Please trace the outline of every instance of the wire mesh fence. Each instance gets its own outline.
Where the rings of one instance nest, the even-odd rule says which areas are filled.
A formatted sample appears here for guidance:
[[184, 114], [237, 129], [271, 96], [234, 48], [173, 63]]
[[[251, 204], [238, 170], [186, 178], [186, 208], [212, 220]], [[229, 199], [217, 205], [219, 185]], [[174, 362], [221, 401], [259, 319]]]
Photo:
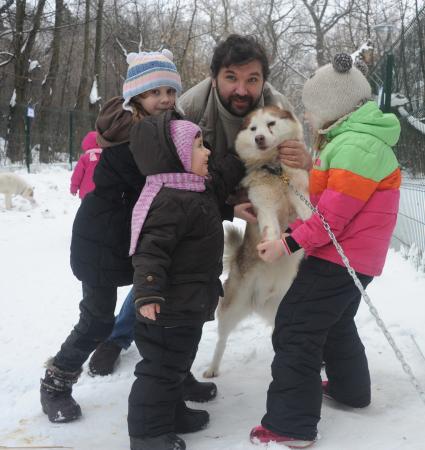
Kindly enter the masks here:
[[[399, 117], [401, 125], [401, 133], [399, 142], [395, 149], [398, 159], [403, 170], [403, 179], [401, 188], [400, 207], [397, 224], [394, 234], [394, 245], [401, 248], [420, 270], [425, 271], [425, 58], [425, 8], [423, 8], [409, 26], [403, 30], [399, 38], [390, 50], [394, 59], [391, 108]], [[375, 72], [384, 73], [385, 58]]]
[[9, 105], [0, 105], [0, 166], [17, 167], [26, 165], [30, 172], [32, 164], [44, 163], [71, 162], [77, 160], [80, 154], [81, 140], [86, 133], [94, 128], [96, 115], [88, 112], [55, 108], [40, 108], [16, 104], [13, 109], [13, 120], [12, 116], [12, 110]]

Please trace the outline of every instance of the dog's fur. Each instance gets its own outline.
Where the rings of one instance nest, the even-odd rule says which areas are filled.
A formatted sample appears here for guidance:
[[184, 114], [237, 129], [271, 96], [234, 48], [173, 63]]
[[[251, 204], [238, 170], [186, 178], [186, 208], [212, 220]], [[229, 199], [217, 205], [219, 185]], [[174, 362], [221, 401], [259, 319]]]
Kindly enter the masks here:
[[299, 251], [290, 256], [285, 255], [272, 264], [265, 263], [258, 256], [256, 246], [262, 239], [271, 240], [278, 239], [287, 228], [289, 223], [298, 216], [305, 220], [312, 214], [309, 209], [287, 186], [279, 175], [282, 169], [292, 185], [308, 199], [308, 173], [304, 170], [287, 167], [279, 162], [277, 146], [285, 140], [292, 139], [302, 140], [302, 126], [292, 113], [272, 105], [255, 111], [247, 116], [235, 142], [235, 149], [246, 166], [247, 174], [242, 181], [242, 186], [248, 189], [248, 197], [252, 204], [257, 216], [258, 224], [247, 224], [244, 234], [234, 227], [227, 227], [224, 261], [225, 269], [229, 269], [229, 275], [224, 285], [224, 297], [220, 300], [217, 312], [218, 326], [218, 340], [212, 362], [203, 375], [208, 378], [217, 376], [229, 334], [241, 320], [252, 312], [256, 312], [272, 325], [280, 302], [291, 284], [296, 274], [303, 252]]
[[12, 196], [19, 195], [31, 202], [32, 206], [36, 204], [34, 197], [34, 189], [26, 183], [24, 179], [17, 175], [13, 173], [0, 173], [0, 193], [3, 193], [5, 197], [5, 206], [9, 211], [12, 207]]

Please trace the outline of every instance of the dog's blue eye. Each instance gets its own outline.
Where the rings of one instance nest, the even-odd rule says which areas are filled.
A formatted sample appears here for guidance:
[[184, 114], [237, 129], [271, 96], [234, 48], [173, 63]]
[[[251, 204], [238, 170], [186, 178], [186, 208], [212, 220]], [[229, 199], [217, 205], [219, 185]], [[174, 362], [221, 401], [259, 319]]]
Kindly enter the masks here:
[[270, 121], [272, 122], [267, 123], [267, 126], [270, 127], [275, 125], [277, 123], [274, 121]]
[[249, 128], [252, 130], [250, 131], [256, 131], [257, 127], [254, 126], [254, 127]]

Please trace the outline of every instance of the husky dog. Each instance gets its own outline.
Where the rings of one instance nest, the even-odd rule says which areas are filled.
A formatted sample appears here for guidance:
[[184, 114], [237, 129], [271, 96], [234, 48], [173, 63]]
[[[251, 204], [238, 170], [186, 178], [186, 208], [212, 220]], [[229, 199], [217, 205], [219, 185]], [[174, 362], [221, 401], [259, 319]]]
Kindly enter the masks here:
[[252, 312], [256, 312], [272, 326], [280, 302], [290, 286], [296, 274], [303, 252], [299, 251], [290, 256], [285, 255], [273, 264], [264, 263], [257, 254], [256, 246], [263, 239], [268, 240], [279, 239], [288, 226], [297, 216], [304, 220], [308, 219], [311, 214], [310, 210], [288, 186], [287, 182], [308, 199], [308, 174], [306, 170], [290, 168], [282, 164], [279, 159], [278, 145], [288, 139], [302, 140], [302, 126], [292, 113], [275, 106], [269, 106], [256, 110], [247, 116], [235, 142], [235, 149], [246, 166], [247, 174], [240, 184], [247, 189], [249, 198], [257, 215], [258, 224], [247, 224], [244, 233], [234, 227], [227, 227], [224, 259], [225, 269], [229, 270], [229, 275], [224, 284], [224, 297], [220, 299], [217, 312], [218, 326], [218, 340], [210, 367], [203, 373], [206, 378], [217, 376], [229, 334], [241, 320]]
[[34, 189], [26, 183], [24, 179], [17, 175], [13, 173], [0, 173], [0, 193], [3, 193], [5, 196], [5, 206], [8, 210], [12, 208], [12, 196], [16, 195], [20, 195], [31, 202], [32, 206], [36, 204], [34, 197]]

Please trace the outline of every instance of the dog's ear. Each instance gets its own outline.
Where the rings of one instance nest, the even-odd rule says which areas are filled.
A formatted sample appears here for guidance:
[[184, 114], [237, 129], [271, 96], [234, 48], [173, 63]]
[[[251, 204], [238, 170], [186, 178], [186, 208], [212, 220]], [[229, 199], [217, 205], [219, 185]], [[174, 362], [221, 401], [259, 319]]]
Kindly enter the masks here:
[[279, 113], [279, 117], [282, 118], [286, 119], [295, 120], [295, 119], [294, 115], [290, 111], [282, 109]]
[[277, 106], [279, 109], [284, 110], [284, 107], [281, 101], [276, 101], [278, 102], [274, 105]]

